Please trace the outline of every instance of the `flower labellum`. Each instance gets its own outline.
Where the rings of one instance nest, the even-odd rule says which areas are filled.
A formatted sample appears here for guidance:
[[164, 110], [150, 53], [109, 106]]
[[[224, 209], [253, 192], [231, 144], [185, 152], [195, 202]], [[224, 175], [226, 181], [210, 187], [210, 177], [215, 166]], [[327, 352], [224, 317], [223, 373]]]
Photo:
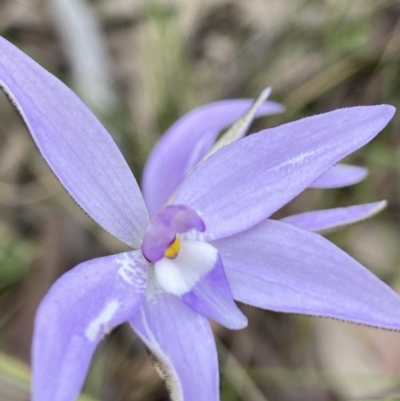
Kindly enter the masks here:
[[[238, 119], [251, 105], [248, 101], [236, 100], [215, 103], [195, 110], [176, 123], [161, 140], [149, 160], [143, 182], [145, 200], [131, 172], [112, 138], [76, 95], [57, 79], [4, 39], [0, 39], [0, 84], [20, 113], [41, 153], [61, 183], [82, 208], [107, 231], [131, 247], [131, 251], [88, 261], [80, 264], [57, 280], [43, 300], [37, 312], [32, 354], [33, 366], [32, 401], [74, 401], [81, 390], [94, 350], [105, 334], [121, 323], [128, 322], [153, 355], [162, 371], [174, 401], [219, 400], [218, 358], [208, 317], [231, 329], [246, 327], [247, 321], [234, 300], [271, 310], [332, 317], [389, 329], [400, 330], [400, 297], [359, 263], [326, 239], [312, 231], [354, 221], [370, 214], [382, 207], [382, 203], [357, 206], [350, 210], [317, 211], [317, 215], [298, 216], [287, 222], [268, 219], [273, 213], [311, 185], [350, 185], [343, 177], [343, 170], [351, 170], [353, 166], [333, 167], [343, 158], [372, 140], [386, 125], [394, 115], [394, 108], [387, 105], [346, 108], [293, 122], [227, 143], [212, 154], [212, 147], [219, 130]], [[281, 107], [271, 102], [263, 102], [257, 113], [266, 114], [279, 111]], [[353, 183], [363, 178], [364, 171], [356, 170]]]

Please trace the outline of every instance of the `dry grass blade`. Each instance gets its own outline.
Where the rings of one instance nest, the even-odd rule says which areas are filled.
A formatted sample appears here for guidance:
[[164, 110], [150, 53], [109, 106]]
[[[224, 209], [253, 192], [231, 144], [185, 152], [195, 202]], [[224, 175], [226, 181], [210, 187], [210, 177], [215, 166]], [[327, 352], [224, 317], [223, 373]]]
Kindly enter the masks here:
[[220, 340], [216, 339], [216, 340], [221, 361], [221, 370], [232, 386], [242, 398], [243, 400], [250, 401], [269, 401], [257, 386], [247, 373], [246, 371], [229, 350]]
[[204, 158], [203, 161], [210, 157], [214, 153], [223, 147], [228, 145], [238, 139], [241, 138], [248, 129], [252, 122], [258, 110], [263, 103], [267, 100], [270, 95], [272, 91], [272, 87], [268, 87], [262, 91], [258, 98], [255, 100], [253, 104], [243, 117], [241, 118], [226, 131], [217, 141], [209, 152]]
[[55, 23], [60, 35], [71, 65], [77, 91], [83, 96], [85, 100], [99, 112], [107, 112], [110, 106], [115, 102], [113, 90], [110, 84], [111, 80], [109, 68], [109, 61], [107, 53], [99, 24], [91, 7], [84, 0], [50, 0], [49, 2]]
[[[3, 401], [14, 401], [29, 400], [30, 388], [30, 371], [27, 365], [0, 352], [0, 399]], [[84, 394], [79, 397], [77, 401], [97, 401], [97, 400], [87, 395]]]

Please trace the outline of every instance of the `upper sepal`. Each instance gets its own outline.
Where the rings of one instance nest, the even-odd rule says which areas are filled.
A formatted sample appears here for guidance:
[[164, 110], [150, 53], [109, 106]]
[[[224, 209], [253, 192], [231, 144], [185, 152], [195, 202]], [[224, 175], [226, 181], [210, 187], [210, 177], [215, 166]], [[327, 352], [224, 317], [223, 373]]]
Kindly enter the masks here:
[[59, 180], [76, 202], [99, 224], [113, 235], [136, 250], [140, 245], [143, 233], [148, 221], [148, 213], [138, 186], [134, 177], [117, 146], [109, 134], [97, 119], [75, 94], [60, 81], [19, 50], [4, 39], [0, 37], [0, 86], [10, 98], [23, 119], [42, 155]]

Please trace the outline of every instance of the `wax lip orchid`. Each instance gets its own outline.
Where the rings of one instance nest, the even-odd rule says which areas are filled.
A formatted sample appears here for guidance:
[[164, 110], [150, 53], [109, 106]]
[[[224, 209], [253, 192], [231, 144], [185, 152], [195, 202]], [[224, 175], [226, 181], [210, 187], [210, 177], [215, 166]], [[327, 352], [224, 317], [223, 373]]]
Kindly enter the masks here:
[[[93, 352], [105, 334], [121, 323], [128, 322], [153, 355], [162, 371], [174, 401], [219, 400], [218, 362], [214, 340], [207, 318], [211, 318], [231, 329], [244, 328], [248, 322], [233, 300], [272, 310], [332, 317], [389, 329], [400, 330], [400, 297], [355, 260], [320, 235], [295, 226], [302, 224], [313, 230], [351, 222], [369, 214], [381, 204], [354, 206], [350, 209], [333, 209], [312, 215], [292, 217], [291, 223], [272, 220], [268, 217], [309, 186], [318, 185], [347, 185], [340, 171], [351, 170], [351, 166], [332, 167], [344, 157], [373, 139], [393, 116], [394, 108], [386, 105], [341, 109], [272, 128], [233, 142], [214, 152], [211, 138], [225, 125], [234, 122], [251, 105], [242, 100], [221, 102], [199, 109], [177, 123], [153, 153], [146, 170], [144, 184], [147, 207], [136, 182], [120, 152], [108, 133], [76, 96], [58, 80], [4, 39], [0, 39], [0, 84], [19, 111], [41, 153], [62, 184], [82, 208], [106, 230], [133, 249], [127, 252], [88, 261], [80, 264], [57, 280], [43, 300], [37, 312], [33, 345], [33, 401], [74, 401], [82, 387]], [[197, 117], [199, 122], [193, 131], [202, 146], [188, 140], [187, 129]], [[278, 111], [273, 103], [264, 101], [258, 113]], [[176, 158], [163, 167], [166, 180], [162, 181], [159, 166], [172, 158]]]

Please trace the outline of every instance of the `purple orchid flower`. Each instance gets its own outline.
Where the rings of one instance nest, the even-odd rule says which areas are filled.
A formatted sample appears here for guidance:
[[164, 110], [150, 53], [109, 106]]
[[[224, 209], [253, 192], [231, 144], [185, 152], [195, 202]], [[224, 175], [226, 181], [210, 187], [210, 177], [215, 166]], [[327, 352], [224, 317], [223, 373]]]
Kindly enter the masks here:
[[[400, 330], [400, 297], [359, 263], [320, 235], [268, 217], [317, 180], [341, 159], [373, 139], [393, 116], [394, 108], [386, 105], [342, 109], [308, 118], [263, 131], [225, 146], [197, 167], [177, 188], [168, 204], [163, 201], [150, 217], [137, 183], [117, 147], [105, 129], [75, 95], [58, 80], [4, 39], [0, 39], [0, 84], [19, 111], [44, 158], [66, 189], [82, 208], [106, 230], [133, 249], [130, 251], [85, 262], [63, 275], [52, 287], [40, 305], [36, 319], [33, 346], [33, 401], [74, 401], [82, 387], [93, 352], [105, 334], [121, 323], [128, 322], [150, 350], [165, 380], [174, 401], [219, 400], [218, 360], [214, 340], [207, 318], [211, 318], [231, 329], [246, 327], [247, 321], [233, 300], [271, 310], [332, 317], [389, 329]], [[226, 114], [234, 113], [235, 104], [226, 103]]]

